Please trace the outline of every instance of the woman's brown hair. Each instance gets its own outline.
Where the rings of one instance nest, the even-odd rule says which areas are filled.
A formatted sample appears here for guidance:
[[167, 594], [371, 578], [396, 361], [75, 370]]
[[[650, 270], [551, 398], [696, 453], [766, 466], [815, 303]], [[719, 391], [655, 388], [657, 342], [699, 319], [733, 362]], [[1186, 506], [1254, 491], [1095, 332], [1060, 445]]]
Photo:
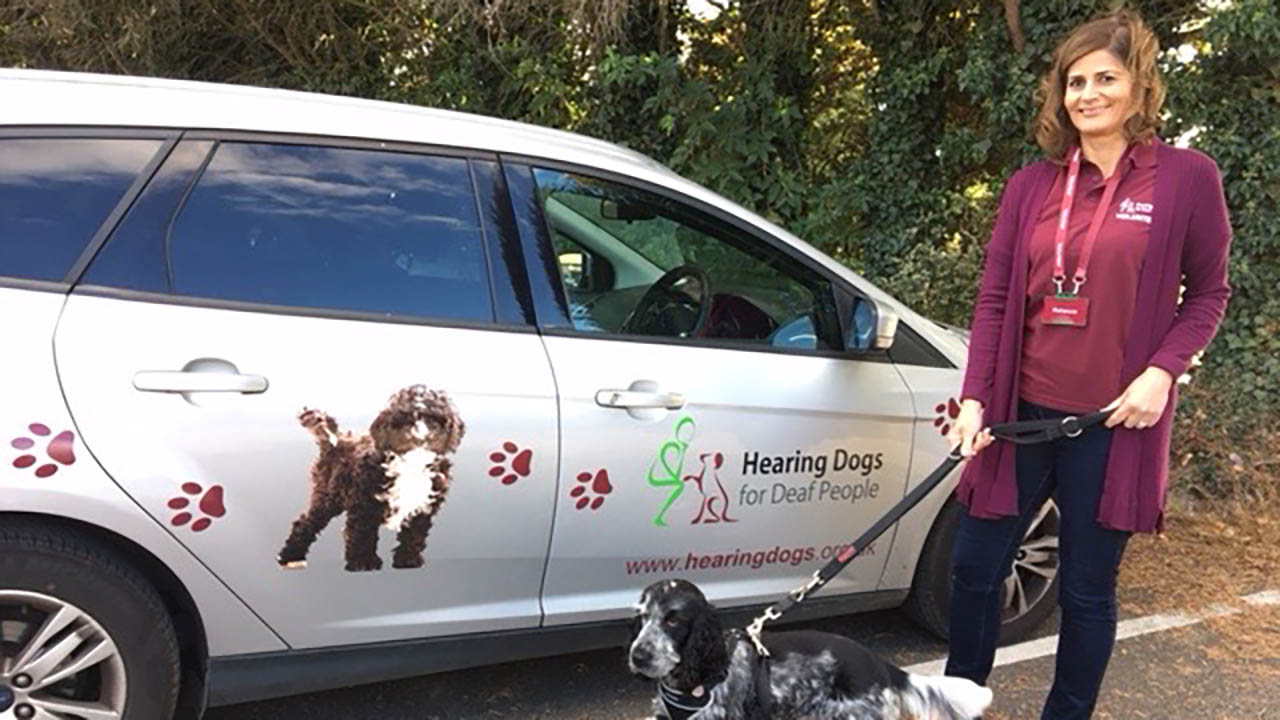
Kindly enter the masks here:
[[1105, 14], [1078, 27], [1057, 47], [1052, 66], [1042, 78], [1037, 98], [1040, 103], [1035, 139], [1050, 159], [1060, 161], [1064, 159], [1067, 149], [1079, 143], [1078, 133], [1063, 106], [1068, 69], [1081, 58], [1097, 50], [1107, 50], [1124, 63], [1132, 79], [1137, 112], [1125, 122], [1124, 130], [1130, 143], [1147, 142], [1161, 125], [1159, 115], [1165, 96], [1165, 87], [1155, 62], [1160, 48], [1158, 40], [1137, 14], [1126, 9]]

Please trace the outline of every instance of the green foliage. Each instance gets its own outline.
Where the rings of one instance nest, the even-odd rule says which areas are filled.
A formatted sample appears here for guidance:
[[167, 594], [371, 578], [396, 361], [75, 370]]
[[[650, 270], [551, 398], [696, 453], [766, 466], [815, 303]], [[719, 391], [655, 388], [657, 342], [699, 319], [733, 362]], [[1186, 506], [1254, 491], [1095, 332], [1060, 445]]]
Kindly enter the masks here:
[[1179, 427], [1178, 439], [1187, 471], [1186, 483], [1206, 493], [1257, 491], [1265, 484], [1278, 488], [1275, 478], [1280, 394], [1280, 222], [1280, 57], [1280, 12], [1271, 0], [1239, 0], [1215, 15], [1188, 42], [1199, 53], [1192, 63], [1171, 63], [1169, 69], [1171, 133], [1196, 132], [1194, 144], [1215, 159], [1223, 175], [1234, 233], [1229, 274], [1234, 294], [1224, 323], [1206, 358], [1189, 405], [1194, 420]]
[[[446, 107], [569, 129], [630, 146], [775, 221], [940, 321], [967, 324], [985, 245], [1002, 185], [1013, 170], [1039, 156], [1029, 130], [1036, 108], [1032, 95], [1057, 43], [1074, 25], [1116, 5], [1118, 0], [1020, 0], [1012, 26], [1003, 3], [969, 0], [840, 1], [836, 0], [725, 0], [715, 17], [696, 17], [683, 0], [527, 0], [517, 3], [434, 0], [29, 0], [0, 7], [0, 64], [157, 75], [297, 88]], [[1174, 457], [1183, 484], [1207, 493], [1238, 493], [1247, 468], [1275, 469], [1280, 423], [1280, 158], [1280, 20], [1274, 0], [1133, 0], [1169, 50], [1161, 60], [1169, 86], [1165, 140], [1184, 136], [1217, 160], [1224, 176], [1235, 236], [1231, 258], [1233, 297], [1226, 322], [1184, 398]]]

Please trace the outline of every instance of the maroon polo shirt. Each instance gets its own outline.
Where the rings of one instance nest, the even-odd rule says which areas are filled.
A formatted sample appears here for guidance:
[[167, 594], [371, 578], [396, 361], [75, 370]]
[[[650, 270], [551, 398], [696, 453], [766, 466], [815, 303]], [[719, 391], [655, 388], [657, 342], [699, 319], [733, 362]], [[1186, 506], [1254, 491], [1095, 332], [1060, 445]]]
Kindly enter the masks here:
[[[1057, 292], [1053, 279], [1056, 228], [1068, 170], [1064, 166], [1036, 216], [1028, 250], [1028, 277], [1021, 372], [1020, 396], [1032, 403], [1069, 412], [1090, 412], [1111, 403], [1123, 391], [1122, 378], [1126, 334], [1129, 329], [1154, 209], [1156, 154], [1153, 145], [1138, 145], [1117, 165], [1120, 181], [1100, 229], [1087, 270], [1087, 280], [1078, 294], [1089, 299], [1088, 326], [1046, 325], [1039, 318], [1044, 300]], [[1104, 193], [1106, 180], [1097, 166], [1083, 159], [1066, 237], [1064, 290], [1069, 292], [1087, 231]]]

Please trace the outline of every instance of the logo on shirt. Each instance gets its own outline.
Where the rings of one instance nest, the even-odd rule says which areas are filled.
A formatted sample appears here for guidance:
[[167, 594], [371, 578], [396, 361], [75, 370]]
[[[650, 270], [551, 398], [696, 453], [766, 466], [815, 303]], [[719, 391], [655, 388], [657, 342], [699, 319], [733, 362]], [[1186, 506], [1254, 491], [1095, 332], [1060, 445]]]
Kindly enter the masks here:
[[1131, 221], [1151, 224], [1152, 220], [1153, 204], [1149, 203], [1136, 202], [1129, 198], [1126, 198], [1120, 202], [1118, 211], [1114, 217], [1118, 220]]

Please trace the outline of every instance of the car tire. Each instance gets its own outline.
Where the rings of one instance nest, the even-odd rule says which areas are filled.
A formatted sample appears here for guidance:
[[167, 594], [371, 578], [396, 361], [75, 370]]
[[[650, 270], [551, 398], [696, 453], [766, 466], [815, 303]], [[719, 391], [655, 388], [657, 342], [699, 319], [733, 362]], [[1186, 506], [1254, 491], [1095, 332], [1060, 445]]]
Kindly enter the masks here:
[[[1038, 512], [1020, 546], [1013, 570], [1002, 591], [1000, 643], [1014, 642], [1027, 638], [1054, 613], [1057, 603], [1059, 581], [1057, 549], [1058, 518], [1056, 506], [1051, 499]], [[917, 566], [911, 591], [903, 607], [907, 614], [923, 628], [944, 640], [948, 638], [953, 548], [965, 508], [953, 499], [948, 501], [935, 520]], [[1014, 601], [1023, 600], [1015, 608]]]
[[[0, 519], [0, 616], [9, 631], [16, 630], [18, 649], [9, 661], [24, 660], [0, 678], [0, 692], [6, 695], [13, 712], [22, 704], [60, 716], [74, 713], [72, 703], [100, 703], [128, 720], [167, 720], [173, 716], [180, 683], [179, 647], [174, 628], [160, 596], [146, 579], [116, 554], [86, 534], [67, 528], [47, 528], [29, 521]], [[43, 659], [65, 653], [66, 657], [51, 665]]]

